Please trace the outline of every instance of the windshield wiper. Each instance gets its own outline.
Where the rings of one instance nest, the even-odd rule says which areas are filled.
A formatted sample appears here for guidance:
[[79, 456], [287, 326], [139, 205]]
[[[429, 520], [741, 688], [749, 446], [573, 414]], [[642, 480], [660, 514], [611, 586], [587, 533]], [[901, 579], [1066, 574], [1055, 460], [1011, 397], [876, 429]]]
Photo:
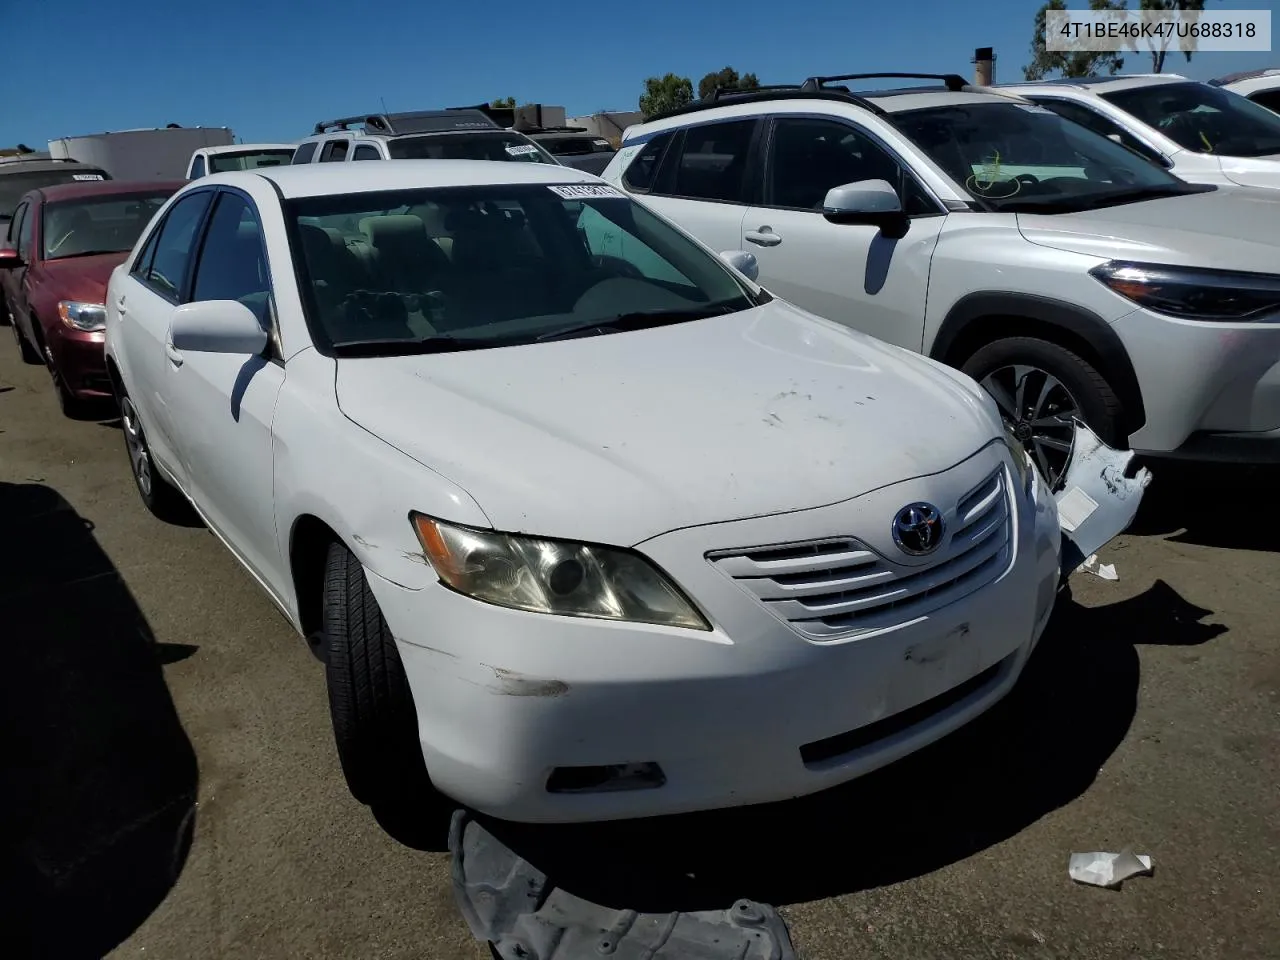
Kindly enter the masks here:
[[625, 313], [546, 333], [537, 338], [538, 342], [566, 339], [589, 335], [596, 331], [602, 333], [631, 331], [704, 319], [711, 316], [733, 312], [733, 308], [722, 306], [691, 309], [668, 309]]
[[492, 338], [457, 338], [449, 336], [434, 336], [425, 338], [350, 340], [334, 342], [331, 347], [335, 355], [342, 357], [382, 357], [418, 355], [460, 351], [510, 345], [509, 341]]
[[123, 250], [107, 249], [78, 251], [73, 253], [64, 254], [49, 258], [51, 260], [61, 260], [110, 254], [127, 253], [128, 249]]

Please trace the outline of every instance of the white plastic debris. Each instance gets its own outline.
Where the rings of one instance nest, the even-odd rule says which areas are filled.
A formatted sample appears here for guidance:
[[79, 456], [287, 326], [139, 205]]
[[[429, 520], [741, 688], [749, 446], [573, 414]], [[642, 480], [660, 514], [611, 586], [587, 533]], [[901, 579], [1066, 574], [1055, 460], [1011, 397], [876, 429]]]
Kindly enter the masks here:
[[1092, 573], [1101, 578], [1106, 580], [1115, 581], [1119, 579], [1114, 564], [1100, 564], [1097, 554], [1091, 554], [1078, 569]]
[[1069, 865], [1070, 878], [1079, 883], [1114, 889], [1119, 888], [1125, 880], [1141, 875], [1153, 875], [1153, 865], [1151, 857], [1146, 855], [1136, 855], [1126, 850], [1119, 853], [1096, 852], [1071, 854]]

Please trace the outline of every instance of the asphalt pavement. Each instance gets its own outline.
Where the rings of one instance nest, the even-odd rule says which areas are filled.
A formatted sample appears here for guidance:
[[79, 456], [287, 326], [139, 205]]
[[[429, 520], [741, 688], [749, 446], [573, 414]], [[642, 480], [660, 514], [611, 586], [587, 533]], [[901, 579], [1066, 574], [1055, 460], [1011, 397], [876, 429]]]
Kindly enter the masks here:
[[[1280, 539], [1275, 471], [1199, 471], [1159, 467], [1134, 530], [1102, 551], [1120, 579], [1077, 574], [1019, 688], [972, 726], [891, 768], [817, 797], [750, 810], [604, 827], [510, 827], [503, 838], [565, 888], [602, 903], [641, 910], [720, 909], [743, 897], [780, 906], [799, 956], [807, 960], [1140, 957], [1257, 960], [1280, 957]], [[135, 494], [118, 425], [63, 419], [43, 368], [23, 366], [6, 330], [0, 330], [0, 625], [5, 654], [0, 696], [0, 955], [18, 958], [353, 958], [488, 958], [455, 909], [442, 823], [380, 822], [347, 794], [333, 749], [321, 667], [249, 576], [208, 530], [164, 525], [147, 514]], [[1151, 855], [1156, 871], [1115, 891], [1073, 885], [1066, 872], [1071, 852], [1126, 850]]]

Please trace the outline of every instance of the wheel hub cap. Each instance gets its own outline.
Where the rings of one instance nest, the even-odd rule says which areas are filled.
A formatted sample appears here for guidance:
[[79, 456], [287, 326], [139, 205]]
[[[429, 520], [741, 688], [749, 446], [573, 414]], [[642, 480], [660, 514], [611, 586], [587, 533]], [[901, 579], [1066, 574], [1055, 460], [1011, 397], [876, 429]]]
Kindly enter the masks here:
[[1030, 365], [1011, 365], [996, 369], [982, 379], [981, 384], [994, 399], [1004, 420], [1020, 443], [1024, 445], [1040, 472], [1051, 486], [1055, 485], [1065, 469], [1071, 450], [1075, 419], [1082, 418], [1078, 402], [1062, 382], [1046, 371]]

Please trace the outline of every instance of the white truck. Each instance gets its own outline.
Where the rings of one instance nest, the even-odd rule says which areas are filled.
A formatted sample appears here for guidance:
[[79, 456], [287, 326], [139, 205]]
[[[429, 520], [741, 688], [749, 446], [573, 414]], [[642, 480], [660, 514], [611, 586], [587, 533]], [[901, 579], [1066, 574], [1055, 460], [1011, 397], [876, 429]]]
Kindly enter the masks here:
[[201, 147], [230, 145], [235, 142], [231, 129], [224, 127], [183, 127], [172, 125], [162, 128], [144, 128], [49, 140], [49, 154], [56, 159], [70, 159], [104, 168], [116, 180], [179, 180], [185, 178], [193, 153]]

